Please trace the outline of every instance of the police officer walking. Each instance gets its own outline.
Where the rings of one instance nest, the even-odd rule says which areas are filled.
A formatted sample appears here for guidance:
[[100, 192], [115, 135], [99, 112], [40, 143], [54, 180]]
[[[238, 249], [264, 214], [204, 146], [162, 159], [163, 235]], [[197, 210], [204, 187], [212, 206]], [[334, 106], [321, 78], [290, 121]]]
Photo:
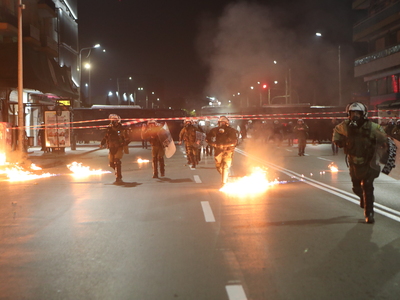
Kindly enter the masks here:
[[122, 166], [121, 160], [123, 156], [124, 152], [128, 154], [129, 152], [128, 145], [130, 142], [129, 136], [127, 132], [123, 127], [121, 123], [121, 117], [115, 114], [110, 114], [109, 118], [111, 122], [107, 128], [106, 133], [104, 137], [101, 142], [101, 147], [103, 147], [106, 143], [109, 150], [108, 158], [110, 167], [114, 169], [116, 177], [116, 182], [122, 182], [121, 164]]
[[153, 174], [153, 178], [158, 178], [158, 168], [162, 177], [165, 176], [165, 164], [164, 159], [165, 151], [161, 141], [158, 135], [162, 128], [163, 127], [154, 120], [149, 120], [146, 127], [142, 127], [142, 139], [150, 140], [149, 141], [152, 147], [152, 160]]
[[214, 156], [215, 164], [216, 168], [222, 177], [221, 183], [223, 185], [227, 183], [228, 176], [228, 172], [232, 162], [233, 154], [235, 148], [238, 142], [238, 131], [233, 128], [229, 126], [229, 120], [225, 116], [221, 116], [218, 121], [218, 126], [210, 130], [210, 131], [206, 138], [207, 139], [207, 143], [214, 147]]
[[308, 135], [309, 128], [304, 122], [301, 118], [297, 121], [297, 125], [293, 129], [297, 137], [298, 141], [298, 155], [300, 156], [304, 156], [306, 146]]
[[380, 173], [380, 167], [376, 160], [379, 155], [379, 149], [383, 149], [387, 148], [387, 137], [384, 131], [379, 124], [373, 122], [367, 118], [368, 112], [367, 106], [360, 102], [353, 102], [348, 105], [346, 109], [348, 119], [337, 125], [334, 130], [333, 135], [333, 140], [335, 144], [344, 149], [348, 163], [353, 187], [353, 191], [360, 199], [360, 207], [364, 209], [364, 215], [366, 223], [374, 223], [374, 188], [373, 183], [374, 179], [378, 177]]
[[199, 146], [197, 142], [196, 134], [197, 130], [193, 123], [190, 119], [186, 119], [184, 125], [184, 126], [180, 132], [179, 137], [179, 143], [177, 144], [181, 145], [183, 140], [185, 144], [186, 155], [187, 153], [188, 164], [190, 164], [192, 168], [195, 168], [198, 162], [197, 150]]

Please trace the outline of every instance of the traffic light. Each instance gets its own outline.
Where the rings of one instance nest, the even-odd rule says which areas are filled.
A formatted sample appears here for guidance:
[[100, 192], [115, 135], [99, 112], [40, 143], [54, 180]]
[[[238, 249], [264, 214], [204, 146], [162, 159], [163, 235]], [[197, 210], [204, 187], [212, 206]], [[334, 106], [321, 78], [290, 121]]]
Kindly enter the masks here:
[[263, 84], [262, 87], [263, 89], [267, 89], [268, 87], [268, 85], [267, 84]]

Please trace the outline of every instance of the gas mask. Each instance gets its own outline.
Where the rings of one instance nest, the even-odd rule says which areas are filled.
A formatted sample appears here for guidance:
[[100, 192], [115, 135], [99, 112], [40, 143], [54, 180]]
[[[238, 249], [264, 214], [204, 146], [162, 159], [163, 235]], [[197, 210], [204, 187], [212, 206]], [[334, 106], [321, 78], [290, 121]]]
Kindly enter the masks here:
[[359, 127], [357, 126], [361, 125], [361, 120], [362, 120], [360, 116], [356, 115], [354, 115], [350, 117], [350, 119], [349, 126], [352, 127]]

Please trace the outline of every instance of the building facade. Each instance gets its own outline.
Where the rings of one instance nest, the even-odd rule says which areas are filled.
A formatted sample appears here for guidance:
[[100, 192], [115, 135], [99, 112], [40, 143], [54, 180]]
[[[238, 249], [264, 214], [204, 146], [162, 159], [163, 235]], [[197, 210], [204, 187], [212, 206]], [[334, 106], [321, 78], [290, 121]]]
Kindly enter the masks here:
[[[23, 0], [24, 9], [22, 11], [23, 59], [23, 101], [25, 109], [25, 123], [27, 135], [37, 137], [37, 125], [43, 121], [44, 111], [54, 109], [58, 104], [66, 105], [79, 106], [79, 99], [77, 89], [77, 84], [79, 75], [77, 66], [78, 56], [78, 46], [77, 0]], [[18, 54], [18, 0], [1, 0], [0, 5], [0, 106], [1, 111], [0, 120], [18, 126]]]
[[353, 39], [360, 55], [355, 61], [354, 72], [356, 77], [363, 78], [367, 88], [369, 96], [369, 104], [372, 109], [384, 105], [391, 105], [400, 101], [399, 81], [400, 79], [400, 0], [353, 0], [353, 9], [357, 11], [359, 19], [355, 24], [353, 28]]

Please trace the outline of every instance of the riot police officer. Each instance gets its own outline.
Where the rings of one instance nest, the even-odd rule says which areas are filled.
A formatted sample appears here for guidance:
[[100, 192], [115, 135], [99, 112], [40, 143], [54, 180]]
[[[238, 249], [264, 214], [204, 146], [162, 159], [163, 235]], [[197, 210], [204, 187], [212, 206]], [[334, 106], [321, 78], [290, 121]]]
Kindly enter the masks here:
[[218, 121], [218, 126], [210, 130], [206, 138], [208, 144], [214, 147], [214, 156], [215, 164], [216, 168], [222, 177], [221, 183], [223, 185], [227, 183], [229, 169], [231, 165], [232, 161], [233, 155], [234, 150], [238, 142], [238, 131], [233, 128], [229, 126], [229, 121], [227, 117], [221, 116]]
[[192, 168], [195, 168], [198, 163], [198, 157], [197, 153], [199, 146], [196, 135], [197, 129], [193, 124], [192, 120], [190, 119], [186, 119], [184, 125], [184, 126], [180, 132], [179, 137], [179, 144], [180, 146], [183, 140], [185, 144], [186, 155], [187, 153], [188, 164], [190, 164]]
[[300, 156], [304, 156], [306, 146], [307, 142], [309, 127], [304, 123], [303, 119], [298, 119], [297, 124], [293, 129], [297, 137], [298, 141], [298, 155]]
[[146, 127], [142, 128], [142, 139], [148, 139], [152, 147], [152, 160], [153, 174], [153, 178], [158, 178], [158, 168], [162, 177], [165, 176], [165, 164], [164, 159], [165, 151], [161, 141], [158, 134], [163, 127], [154, 120], [149, 120]]
[[110, 123], [107, 128], [106, 133], [104, 137], [101, 142], [101, 147], [103, 147], [106, 143], [109, 150], [109, 155], [108, 155], [110, 167], [114, 169], [116, 177], [116, 182], [122, 182], [121, 162], [124, 152], [128, 154], [129, 152], [128, 145], [130, 142], [129, 136], [127, 132], [123, 127], [121, 123], [121, 117], [115, 114], [109, 114]]
[[364, 209], [364, 215], [366, 223], [374, 223], [374, 188], [373, 183], [374, 179], [378, 177], [380, 173], [380, 167], [375, 158], [381, 154], [376, 149], [383, 149], [387, 148], [387, 138], [385, 133], [379, 124], [373, 122], [367, 118], [368, 112], [367, 106], [360, 102], [353, 102], [348, 105], [346, 109], [348, 119], [337, 125], [334, 130], [333, 135], [333, 140], [335, 144], [344, 149], [348, 163], [353, 187], [353, 191], [360, 199], [360, 207]]

